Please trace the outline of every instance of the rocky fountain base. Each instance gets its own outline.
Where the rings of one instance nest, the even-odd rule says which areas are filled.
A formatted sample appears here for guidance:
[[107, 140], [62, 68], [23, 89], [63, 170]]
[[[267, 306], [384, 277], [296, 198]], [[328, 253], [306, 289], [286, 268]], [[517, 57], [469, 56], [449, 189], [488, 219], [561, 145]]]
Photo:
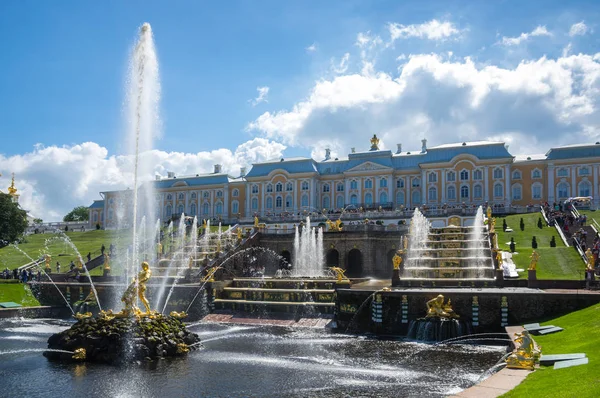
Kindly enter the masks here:
[[102, 317], [81, 319], [69, 329], [51, 336], [48, 340], [48, 348], [70, 351], [75, 354], [48, 351], [43, 353], [47, 358], [55, 360], [72, 360], [107, 363], [120, 363], [141, 360], [152, 360], [167, 357], [177, 357], [184, 356], [191, 350], [199, 349], [200, 339], [197, 334], [188, 331], [184, 323], [177, 316], [164, 316], [160, 314], [154, 314], [147, 317], [135, 317], [116, 318]]

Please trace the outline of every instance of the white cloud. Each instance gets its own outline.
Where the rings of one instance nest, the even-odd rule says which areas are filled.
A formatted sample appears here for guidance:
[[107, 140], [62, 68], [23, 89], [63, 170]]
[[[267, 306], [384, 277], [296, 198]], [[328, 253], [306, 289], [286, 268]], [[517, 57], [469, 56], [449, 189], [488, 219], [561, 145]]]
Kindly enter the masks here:
[[263, 102], [268, 102], [268, 95], [270, 88], [267, 86], [263, 86], [261, 87], [257, 87], [258, 94], [257, 97], [248, 101], [253, 105], [251, 106], [255, 106]]
[[333, 59], [331, 61], [331, 68], [333, 72], [337, 74], [341, 74], [345, 73], [348, 69], [348, 66], [350, 55], [349, 53], [345, 53], [337, 65]]
[[306, 52], [311, 53], [317, 51], [318, 47], [316, 43], [312, 43], [311, 45], [305, 48]]
[[388, 28], [392, 43], [398, 39], [405, 39], [413, 37], [437, 41], [441, 41], [460, 34], [460, 31], [453, 23], [446, 21], [441, 22], [436, 19], [420, 24], [403, 25], [396, 23], [389, 23]]
[[[38, 145], [29, 153], [7, 157], [0, 155], [0, 170], [4, 171], [0, 184], [3, 190], [10, 184], [9, 172], [14, 172], [16, 177], [16, 185], [21, 195], [20, 202], [23, 208], [29, 210], [31, 214], [47, 221], [61, 220], [66, 213], [76, 206], [91, 204], [94, 199], [101, 199], [99, 192], [103, 191], [123, 189], [133, 186], [133, 160], [131, 156], [121, 156], [109, 155], [107, 149], [93, 142], [87, 142], [77, 145], [60, 147], [56, 146], [45, 147]], [[141, 176], [141, 181], [154, 179], [155, 174], [166, 175], [168, 171], [173, 171], [178, 176], [212, 172], [214, 164], [223, 164], [223, 170], [235, 176], [239, 175], [239, 168], [256, 162], [283, 156], [285, 145], [262, 138], [255, 138], [238, 146], [233, 152], [228, 149], [219, 149], [208, 152], [188, 153], [154, 150], [141, 154], [154, 166], [148, 175]]]
[[586, 34], [589, 30], [588, 26], [582, 21], [580, 22], [572, 25], [569, 32], [569, 36], [573, 37], [574, 36], [580, 35], [582, 36]]
[[428, 137], [430, 146], [452, 142], [500, 137], [511, 142], [511, 151], [516, 154], [527, 153], [536, 145], [545, 148], [555, 145], [597, 141], [600, 134], [600, 55], [581, 54], [551, 59], [544, 57], [534, 60], [525, 60], [512, 69], [491, 65], [478, 65], [470, 59], [449, 59], [444, 55], [422, 54], [410, 56], [396, 74], [375, 70], [370, 74], [349, 74], [317, 81], [307, 97], [294, 105], [292, 109], [263, 113], [247, 126], [248, 130], [258, 132], [271, 139], [280, 139], [286, 144], [305, 147], [320, 155], [325, 144], [343, 155], [355, 146], [360, 150], [368, 150], [368, 138], [375, 132], [390, 146], [400, 141], [407, 150], [419, 150], [421, 138]]
[[547, 30], [546, 26], [542, 26], [540, 25], [535, 28], [532, 32], [526, 33], [522, 33], [517, 37], [503, 37], [499, 43], [506, 46], [517, 46], [523, 42], [528, 40], [532, 37], [539, 36], [552, 36], [552, 34]]

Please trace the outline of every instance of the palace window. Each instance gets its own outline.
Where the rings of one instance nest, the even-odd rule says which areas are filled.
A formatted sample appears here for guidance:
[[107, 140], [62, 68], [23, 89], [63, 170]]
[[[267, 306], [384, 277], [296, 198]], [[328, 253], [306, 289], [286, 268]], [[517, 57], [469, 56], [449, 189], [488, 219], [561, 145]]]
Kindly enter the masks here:
[[286, 191], [288, 192], [293, 191], [293, 184], [292, 182], [288, 182], [286, 185]]
[[239, 202], [237, 201], [233, 201], [232, 204], [232, 212], [234, 215], [239, 213]]
[[210, 194], [208, 191], [204, 191], [203, 193], [203, 197], [205, 198], [209, 198]]
[[434, 187], [430, 187], [428, 191], [428, 199], [430, 202], [434, 202], [437, 201], [437, 189]]
[[221, 215], [222, 214], [223, 204], [221, 202], [217, 202], [216, 207], [216, 213], [217, 215]]
[[354, 190], [358, 189], [358, 184], [356, 180], [352, 180], [350, 183], [350, 189]]
[[277, 183], [276, 186], [276, 192], [282, 192], [283, 190], [283, 184], [281, 183]]
[[591, 185], [589, 181], [583, 181], [579, 183], [579, 196], [586, 197], [591, 196]]
[[350, 200], [351, 204], [356, 206], [358, 203], [358, 198], [356, 194], [352, 194], [354, 195], [351, 195]]
[[[465, 185], [463, 186], [462, 186], [460, 190], [461, 196], [461, 200], [464, 199], [469, 199], [469, 187]], [[462, 172], [461, 173], [462, 175]]]
[[430, 172], [428, 175], [428, 179], [429, 183], [433, 183], [437, 182], [437, 173], [433, 172]]
[[196, 199], [197, 197], [197, 195], [194, 191], [191, 195], [191, 199]]
[[[172, 208], [169, 204], [166, 208], [166, 219], [171, 218], [172, 214]], [[109, 219], [112, 219], [112, 215], [110, 211], [109, 212]]]
[[344, 206], [344, 197], [342, 195], [338, 195], [336, 201], [336, 206], [338, 209], [342, 209]]
[[558, 198], [559, 199], [565, 199], [569, 197], [569, 184], [565, 183], [567, 182], [562, 182], [558, 184], [557, 194]]
[[501, 168], [495, 168], [493, 171], [493, 178], [496, 179], [502, 179], [503, 177], [503, 169]]
[[568, 175], [568, 170], [565, 168], [560, 168], [562, 169], [558, 169], [557, 174], [558, 177], [567, 177]]
[[542, 197], [542, 185], [538, 183], [532, 185], [532, 199], [541, 199]]
[[277, 196], [276, 201], [276, 208], [280, 209], [281, 207], [282, 209], [283, 201], [283, 200], [281, 196]]
[[273, 187], [271, 183], [268, 183], [266, 186], [266, 192], [269, 193], [273, 192]]
[[532, 177], [533, 179], [537, 179], [541, 178], [541, 171], [538, 169], [534, 169], [532, 172]]
[[386, 192], [381, 192], [379, 198], [379, 202], [384, 204], [388, 202], [388, 197]]
[[328, 193], [326, 192], [330, 192], [330, 185], [328, 184], [324, 184], [322, 188], [323, 188], [323, 192]]
[[343, 192], [344, 190], [344, 184], [342, 183], [338, 183], [336, 187], [337, 192]]
[[220, 190], [216, 192], [217, 199], [218, 198], [224, 197], [223, 196], [223, 191]]
[[462, 170], [460, 173], [460, 179], [461, 181], [465, 181], [469, 179], [469, 171], [467, 170]]
[[454, 182], [456, 179], [456, 173], [453, 171], [449, 171], [447, 174], [447, 181], [450, 182]]
[[190, 216], [196, 216], [196, 204], [194, 203], [192, 203], [190, 207]]
[[308, 207], [309, 205], [309, 199], [307, 195], [303, 195], [301, 199], [301, 206], [304, 207]]
[[579, 175], [582, 176], [587, 176], [591, 173], [590, 172], [588, 167], [583, 167], [579, 168]]
[[303, 181], [301, 185], [301, 187], [302, 191], [306, 191], [309, 190], [309, 183], [307, 181]]
[[185, 194], [181, 193], [178, 195], [178, 199], [180, 200], [184, 200], [184, 195]]
[[289, 209], [293, 206], [292, 203], [292, 197], [289, 195], [287, 195], [286, 198], [285, 205], [287, 209]]
[[366, 179], [364, 183], [365, 190], [366, 189], [371, 189], [373, 187], [373, 183], [371, 179]]
[[184, 207], [181, 203], [181, 205], [179, 205], [178, 210], [178, 214], [183, 214], [184, 212]]
[[517, 201], [522, 199], [522, 188], [520, 184], [515, 184], [517, 185], [513, 185], [512, 190], [512, 200], [516, 200]]
[[496, 198], [500, 198], [504, 196], [503, 188], [502, 184], [498, 183], [494, 185], [494, 197]]
[[396, 185], [397, 188], [404, 188], [405, 186], [404, 179], [401, 178], [397, 180]]
[[325, 209], [329, 209], [330, 207], [330, 200], [329, 196], [324, 196], [323, 199], [323, 208]]
[[232, 197], [239, 197], [239, 191], [238, 189], [234, 189], [232, 192]]
[[258, 199], [256, 198], [252, 198], [251, 205], [252, 210], [255, 211], [258, 209]]
[[208, 215], [209, 213], [209, 203], [206, 203], [206, 201], [203, 205], [203, 213], [204, 215]]
[[381, 178], [380, 181], [380, 187], [385, 188], [383, 187], [387, 187], [387, 179], [385, 178]]
[[522, 177], [522, 175], [520, 171], [518, 170], [514, 170], [512, 174], [512, 179], [515, 180], [520, 180]]
[[367, 205], [371, 205], [373, 202], [373, 198], [371, 193], [367, 193], [365, 196], [365, 204]]
[[412, 187], [420, 187], [420, 178], [417, 177], [412, 179]]
[[412, 193], [411, 201], [413, 206], [420, 205], [421, 203], [421, 192], [418, 190], [414, 190]]
[[483, 174], [482, 170], [478, 169], [473, 171], [473, 179], [478, 181], [483, 179]]
[[474, 198], [479, 199], [481, 199], [483, 196], [483, 190], [481, 185], [477, 184], [478, 185], [474, 185], [473, 190], [473, 194]]
[[[166, 198], [168, 199], [166, 200], [172, 200], [172, 195], [170, 194], [168, 194]], [[109, 203], [112, 204], [112, 203], [113, 202]]]
[[267, 197], [266, 200], [266, 209], [272, 209], [273, 207], [273, 201], [272, 197]]
[[396, 195], [396, 204], [399, 205], [404, 205], [405, 203], [405, 195], [403, 191], [398, 191]]
[[456, 200], [456, 188], [453, 186], [448, 186], [447, 189], [447, 199], [452, 201]]
[[259, 190], [258, 185], [254, 184], [251, 189], [252, 194], [257, 194]]

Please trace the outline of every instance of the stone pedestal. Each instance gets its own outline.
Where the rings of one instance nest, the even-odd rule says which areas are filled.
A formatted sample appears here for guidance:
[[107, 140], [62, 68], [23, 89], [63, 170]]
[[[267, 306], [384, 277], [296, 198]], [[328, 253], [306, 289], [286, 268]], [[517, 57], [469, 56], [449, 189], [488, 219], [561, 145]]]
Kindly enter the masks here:
[[110, 276], [111, 271], [110, 268], [106, 269], [108, 268], [104, 268], [103, 271], [103, 276]]
[[392, 286], [399, 286], [400, 284], [400, 271], [399, 269], [395, 269], [393, 270], [392, 279]]
[[537, 279], [536, 270], [528, 270], [528, 280], [532, 281], [536, 281]]
[[496, 285], [499, 287], [503, 287], [504, 285], [504, 278], [503, 273], [504, 273], [502, 269], [496, 269], [495, 271]]

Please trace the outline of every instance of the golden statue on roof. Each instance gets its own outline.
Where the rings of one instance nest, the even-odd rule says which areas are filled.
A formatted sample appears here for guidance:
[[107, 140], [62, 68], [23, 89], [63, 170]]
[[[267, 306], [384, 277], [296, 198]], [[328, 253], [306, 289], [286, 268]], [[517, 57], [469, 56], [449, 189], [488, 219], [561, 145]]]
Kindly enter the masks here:
[[14, 196], [16, 196], [17, 192], [17, 188], [15, 186], [15, 177], [13, 172], [12, 175], [12, 179], [11, 184], [8, 188], [8, 191], [9, 195]]
[[379, 150], [379, 144], [380, 140], [377, 137], [375, 133], [370, 141], [371, 145], [371, 150]]

